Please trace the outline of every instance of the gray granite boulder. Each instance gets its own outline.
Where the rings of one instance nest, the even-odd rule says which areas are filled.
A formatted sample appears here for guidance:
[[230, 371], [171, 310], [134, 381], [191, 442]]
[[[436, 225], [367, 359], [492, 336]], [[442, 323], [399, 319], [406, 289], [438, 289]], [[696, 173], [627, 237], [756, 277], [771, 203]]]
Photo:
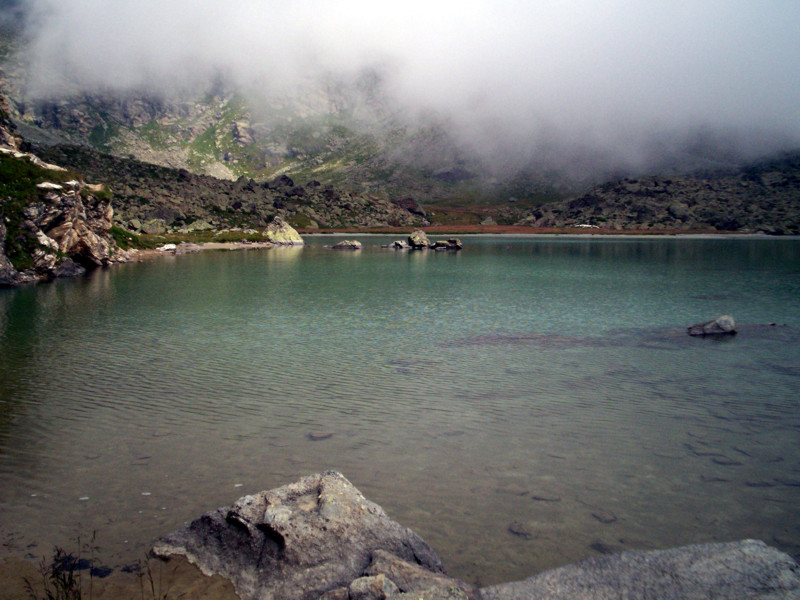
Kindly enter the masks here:
[[267, 598], [274, 600], [315, 600], [328, 592], [333, 597], [361, 577], [381, 575], [374, 570], [366, 572], [376, 552], [383, 550], [400, 560], [435, 574], [443, 574], [443, 566], [435, 552], [414, 532], [391, 520], [379, 506], [369, 501], [339, 472], [327, 472], [308, 476], [293, 484], [241, 498], [232, 505], [208, 513], [158, 542], [152, 550], [158, 556], [182, 555], [208, 575], [218, 574], [232, 581], [239, 596], [244, 600]]
[[409, 236], [407, 241], [410, 247], [414, 249], [423, 249], [428, 248], [432, 245], [426, 234], [422, 229], [415, 229]]
[[304, 245], [304, 241], [297, 231], [287, 222], [279, 216], [276, 216], [268, 226], [264, 229], [263, 236], [269, 241], [278, 245]]
[[688, 328], [688, 334], [692, 336], [707, 336], [732, 335], [736, 335], [736, 325], [732, 316], [724, 315], [713, 320], [703, 323], [695, 324]]
[[631, 551], [595, 557], [522, 580], [480, 589], [480, 597], [484, 600], [663, 600], [667, 599], [766, 600], [800, 600], [800, 567], [791, 557], [759, 541], [744, 540], [730, 543], [695, 545], [660, 551]]

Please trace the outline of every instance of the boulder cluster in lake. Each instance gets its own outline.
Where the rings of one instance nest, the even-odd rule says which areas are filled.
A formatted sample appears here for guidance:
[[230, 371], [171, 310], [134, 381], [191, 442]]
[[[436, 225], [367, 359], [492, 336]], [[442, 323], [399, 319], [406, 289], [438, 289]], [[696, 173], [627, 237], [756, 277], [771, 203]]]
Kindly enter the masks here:
[[367, 500], [341, 473], [331, 471], [308, 476], [286, 486], [241, 498], [232, 505], [208, 513], [156, 543], [152, 551], [159, 557], [184, 556], [207, 576], [220, 575], [231, 581], [242, 600], [523, 600], [591, 600], [661, 600], [665, 598], [713, 598], [730, 600], [800, 598], [800, 567], [790, 556], [755, 540], [690, 546], [662, 551], [630, 551], [599, 556], [533, 576], [525, 580], [480, 588], [447, 575], [439, 557], [415, 532], [391, 520], [380, 506]]
[[416, 229], [408, 236], [407, 241], [399, 240], [392, 243], [386, 247], [397, 249], [402, 249], [425, 250], [430, 249], [438, 251], [446, 250], [455, 251], [463, 249], [463, 243], [457, 238], [449, 238], [445, 240], [439, 240], [432, 242], [423, 229]]

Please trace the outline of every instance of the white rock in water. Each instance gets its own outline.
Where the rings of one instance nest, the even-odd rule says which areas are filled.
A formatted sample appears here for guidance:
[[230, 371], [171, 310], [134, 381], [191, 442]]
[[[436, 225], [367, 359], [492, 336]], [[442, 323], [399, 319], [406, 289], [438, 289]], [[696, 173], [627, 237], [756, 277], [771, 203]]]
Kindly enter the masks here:
[[176, 244], [169, 243], [171, 244], [165, 244], [157, 248], [158, 251], [167, 252], [175, 252], [177, 248]]

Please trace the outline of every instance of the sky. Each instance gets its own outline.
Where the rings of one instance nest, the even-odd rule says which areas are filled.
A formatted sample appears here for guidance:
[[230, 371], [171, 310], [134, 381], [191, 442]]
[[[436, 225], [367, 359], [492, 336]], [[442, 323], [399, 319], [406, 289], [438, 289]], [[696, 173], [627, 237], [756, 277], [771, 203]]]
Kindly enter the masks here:
[[218, 71], [236, 82], [266, 92], [289, 90], [321, 75], [351, 77], [368, 68], [383, 74], [386, 91], [403, 107], [436, 111], [456, 124], [464, 136], [483, 146], [585, 148], [633, 157], [658, 139], [674, 139], [697, 130], [721, 132], [756, 152], [800, 144], [800, 7], [798, 0], [603, 0], [461, 0], [457, 2], [437, 0], [282, 0], [28, 0], [32, 93], [53, 93], [68, 84], [90, 89], [100, 87], [124, 90], [148, 85], [160, 90], [199, 81]]

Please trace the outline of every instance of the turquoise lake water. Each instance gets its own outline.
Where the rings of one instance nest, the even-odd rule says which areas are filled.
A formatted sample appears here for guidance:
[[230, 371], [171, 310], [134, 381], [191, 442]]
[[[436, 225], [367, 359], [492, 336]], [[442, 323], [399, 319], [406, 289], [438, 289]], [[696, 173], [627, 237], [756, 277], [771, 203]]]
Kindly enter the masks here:
[[[324, 249], [338, 238], [317, 235], [302, 249], [201, 253], [118, 266], [82, 279], [0, 292], [0, 555], [39, 557], [95, 531], [102, 561], [117, 568], [142, 557], [153, 540], [201, 514], [250, 493], [285, 484], [314, 471], [338, 469], [396, 520], [414, 529], [439, 552], [451, 574], [483, 585], [517, 578], [603, 552], [755, 537], [797, 556], [800, 546], [800, 240], [784, 238], [652, 238], [465, 236], [462, 253], [398, 252], [379, 248], [392, 237], [358, 236], [366, 247], [358, 253]], [[723, 314], [734, 315], [741, 333], [723, 340], [689, 338], [685, 327]]]

